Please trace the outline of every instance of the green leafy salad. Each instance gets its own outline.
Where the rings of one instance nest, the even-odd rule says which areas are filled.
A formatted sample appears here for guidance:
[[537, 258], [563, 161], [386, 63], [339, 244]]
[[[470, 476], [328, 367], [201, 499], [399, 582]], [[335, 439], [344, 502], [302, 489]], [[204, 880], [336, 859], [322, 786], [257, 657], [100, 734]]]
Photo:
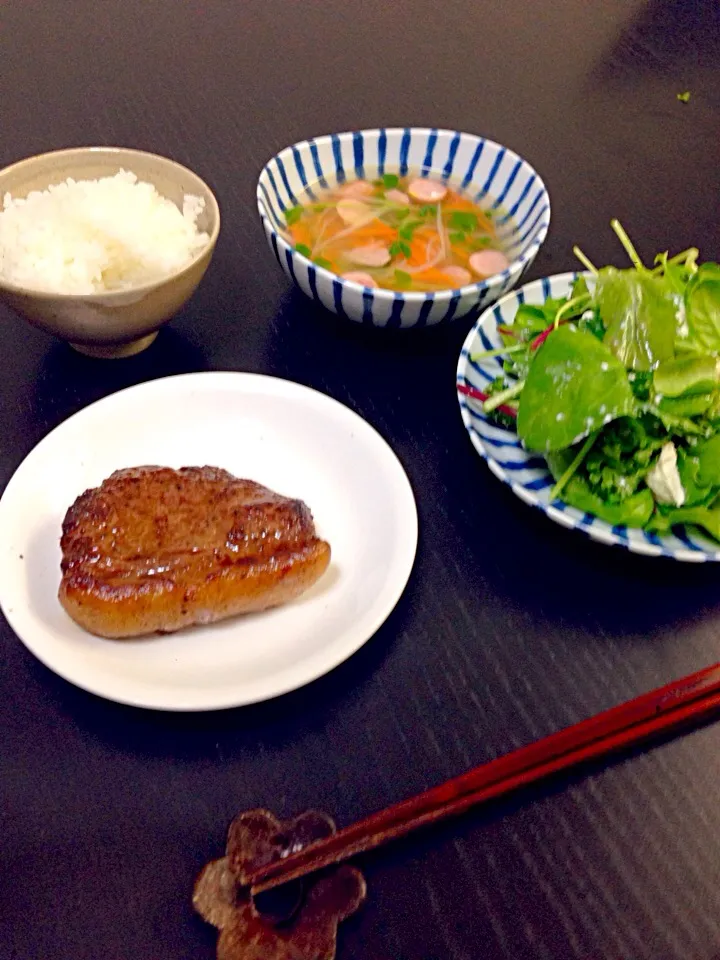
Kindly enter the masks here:
[[574, 252], [592, 275], [589, 283], [580, 275], [565, 299], [549, 299], [542, 305], [520, 304], [512, 326], [499, 326], [503, 347], [471, 358], [476, 361], [492, 355], [502, 356], [503, 374], [490, 385], [482, 408], [499, 422], [513, 426], [526, 449], [542, 453], [556, 482], [551, 495], [606, 521], [664, 534], [677, 524], [692, 524], [720, 541], [720, 264], [697, 263], [698, 251], [693, 248], [675, 256], [657, 255], [653, 267], [645, 267], [619, 222], [611, 223], [633, 263], [632, 269], [595, 268], [577, 247]]

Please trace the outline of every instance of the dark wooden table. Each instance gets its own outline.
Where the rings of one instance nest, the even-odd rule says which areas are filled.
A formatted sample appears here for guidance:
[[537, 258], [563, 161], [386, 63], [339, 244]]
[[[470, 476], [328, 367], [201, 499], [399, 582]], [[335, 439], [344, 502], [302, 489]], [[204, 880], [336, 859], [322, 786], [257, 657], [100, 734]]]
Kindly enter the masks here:
[[[225, 221], [215, 259], [196, 298], [143, 355], [128, 361], [92, 362], [0, 309], [0, 483], [3, 487], [25, 454], [55, 425], [92, 401], [127, 385], [178, 372], [222, 369], [258, 371], [310, 384], [356, 409], [388, 439], [406, 467], [417, 495], [421, 528], [418, 560], [403, 600], [377, 635], [345, 665], [305, 690], [256, 707], [206, 715], [167, 715], [121, 707], [78, 691], [49, 672], [0, 623], [0, 957], [21, 960], [197, 960], [214, 956], [215, 933], [192, 913], [190, 895], [196, 871], [222, 850], [227, 824], [238, 810], [262, 804], [285, 816], [312, 806], [329, 810], [343, 824], [544, 734], [720, 658], [720, 570], [627, 556], [556, 527], [503, 489], [474, 452], [461, 424], [453, 388], [455, 364], [468, 324], [418, 335], [372, 335], [321, 312], [288, 286], [267, 249], [254, 208], [255, 175], [275, 150], [309, 135], [379, 125], [426, 124], [482, 133], [518, 150], [540, 170], [552, 194], [553, 224], [532, 276], [568, 269], [576, 242], [598, 263], [623, 261], [608, 220], [619, 217], [644, 256], [697, 244], [705, 259], [720, 259], [720, 6], [716, 0], [472, 0], [364, 0], [5, 0], [0, 5], [0, 164], [69, 145], [121, 144], [173, 156], [206, 178], [218, 195]], [[720, 953], [720, 727], [712, 725], [655, 749], [556, 783], [366, 857], [369, 901], [341, 933], [340, 956], [348, 960], [603, 960], [710, 960]]]

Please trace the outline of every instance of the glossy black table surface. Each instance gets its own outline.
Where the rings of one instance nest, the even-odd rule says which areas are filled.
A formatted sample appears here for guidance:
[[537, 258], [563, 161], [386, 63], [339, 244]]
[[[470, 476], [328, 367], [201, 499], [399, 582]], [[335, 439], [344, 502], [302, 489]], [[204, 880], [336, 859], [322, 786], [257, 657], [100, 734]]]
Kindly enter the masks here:
[[[469, 323], [407, 335], [372, 334], [325, 314], [289, 288], [267, 248], [254, 208], [255, 176], [274, 151], [305, 136], [369, 126], [428, 125], [481, 133], [520, 151], [541, 172], [551, 193], [554, 222], [531, 276], [568, 270], [575, 242], [596, 262], [623, 262], [608, 221], [618, 216], [644, 256], [697, 244], [704, 259], [720, 259], [720, 6], [716, 0], [555, 0], [350, 2], [346, 0], [5, 0], [0, 6], [0, 165], [45, 150], [84, 144], [120, 144], [172, 156], [203, 175], [219, 196], [224, 223], [215, 259], [197, 295], [143, 355], [115, 363], [84, 358], [0, 308], [0, 486], [47, 431], [87, 404], [122, 387], [161, 376], [199, 370], [254, 370], [311, 385], [355, 409], [387, 438], [408, 472], [419, 505], [420, 539], [416, 565], [403, 599], [375, 637], [342, 667], [303, 690], [255, 707], [210, 714], [174, 715], [121, 707], [84, 693], [48, 672], [0, 623], [0, 956], [20, 960], [197, 960], [214, 957], [215, 932], [192, 913], [190, 895], [198, 868], [221, 852], [228, 822], [241, 809], [264, 805], [282, 816], [320, 806], [344, 824], [578, 719], [720, 659], [720, 594], [717, 565], [685, 565], [630, 556], [558, 528], [503, 489], [474, 452], [460, 420], [453, 388], [456, 360]], [[339, 956], [348, 960], [711, 960], [720, 954], [720, 726], [711, 725], [661, 746], [553, 783], [365, 857], [369, 902], [342, 929]]]

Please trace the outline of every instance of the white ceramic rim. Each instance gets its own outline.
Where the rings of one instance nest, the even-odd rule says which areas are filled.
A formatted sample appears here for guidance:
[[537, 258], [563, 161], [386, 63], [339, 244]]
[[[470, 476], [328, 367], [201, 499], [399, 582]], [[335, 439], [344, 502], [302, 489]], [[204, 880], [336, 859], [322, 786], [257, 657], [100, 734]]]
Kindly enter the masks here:
[[[332, 656], [316, 655], [310, 669], [302, 661], [295, 666], [295, 671], [286, 682], [265, 688], [257, 695], [243, 694], [242, 689], [222, 700], [210, 695], [206, 699], [195, 698], [191, 704], [143, 696], [117, 695], [107, 683], [80, 682], [73, 672], [72, 663], [59, 662], [46, 655], [36, 627], [36, 615], [13, 609], [14, 597], [6, 592], [6, 578], [0, 577], [0, 606], [10, 626], [27, 649], [48, 668], [67, 681], [91, 693], [119, 703], [156, 710], [192, 712], [233, 708], [274, 698], [306, 685], [334, 669], [360, 649], [378, 630], [393, 610], [405, 588], [414, 564], [418, 538], [418, 518], [415, 500], [409, 480], [395, 453], [375, 429], [352, 410], [327, 395], [292, 381], [257, 374], [230, 372], [209, 372], [174, 376], [146, 382], [112, 394], [81, 410], [57, 427], [34, 447], [17, 468], [0, 499], [0, 538], [7, 539], [14, 503], [24, 496], [23, 476], [43, 454], [42, 446], [56, 443], [66, 430], [72, 430], [112, 408], [122, 408], [129, 395], [173, 396], [175, 390], [192, 389], [192, 385], [202, 380], [209, 391], [216, 381], [220, 391], [236, 386], [240, 395], [253, 396], [253, 389], [293, 402], [325, 407], [376, 455], [379, 472], [392, 475], [392, 494], [400, 531], [397, 555], [386, 582], [385, 598], [370, 617], [359, 616], [343, 631], [348, 635]], [[0, 564], [8, 568], [15, 560], [2, 555]], [[99, 641], [114, 644], [122, 641]]]

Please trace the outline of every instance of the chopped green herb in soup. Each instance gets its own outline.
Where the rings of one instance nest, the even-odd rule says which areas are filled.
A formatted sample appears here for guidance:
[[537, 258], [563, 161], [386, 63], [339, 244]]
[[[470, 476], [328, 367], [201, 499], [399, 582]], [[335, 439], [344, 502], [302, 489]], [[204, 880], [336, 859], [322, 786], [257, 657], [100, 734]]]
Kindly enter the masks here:
[[317, 199], [290, 208], [285, 215], [289, 234], [298, 252], [344, 278], [366, 286], [408, 291], [429, 292], [463, 286], [501, 272], [509, 266], [490, 215], [479, 206], [443, 182], [425, 177], [400, 177], [392, 172], [374, 180], [355, 180], [324, 192], [313, 191]]

